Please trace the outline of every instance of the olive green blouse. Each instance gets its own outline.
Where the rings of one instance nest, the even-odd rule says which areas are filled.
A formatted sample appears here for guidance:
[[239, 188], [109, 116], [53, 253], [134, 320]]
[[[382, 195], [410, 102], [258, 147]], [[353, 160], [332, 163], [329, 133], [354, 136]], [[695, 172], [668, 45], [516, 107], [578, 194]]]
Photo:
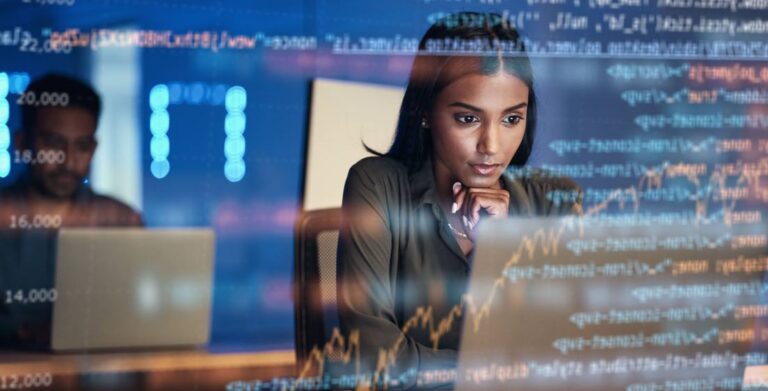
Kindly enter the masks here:
[[[451, 309], [460, 302], [467, 286], [473, 252], [467, 258], [449, 228], [444, 214], [438, 203], [431, 160], [414, 174], [409, 174], [404, 164], [390, 157], [367, 157], [351, 167], [345, 185], [342, 210], [344, 216], [339, 240], [337, 282], [339, 319], [343, 335], [357, 329], [360, 336], [360, 372], [369, 372], [376, 369], [381, 349], [395, 354], [395, 363], [388, 368], [390, 377], [414, 380], [407, 372], [456, 367], [462, 319], [456, 318], [451, 326], [451, 330], [440, 337], [436, 347], [429, 331], [438, 327], [438, 322], [448, 316]], [[501, 178], [503, 187], [510, 193], [509, 215], [526, 216], [580, 213], [580, 189], [573, 180], [549, 176], [538, 170], [525, 170], [523, 175], [508, 169]], [[574, 191], [579, 195], [574, 202], [556, 204], [547, 199], [547, 193], [554, 190]]]

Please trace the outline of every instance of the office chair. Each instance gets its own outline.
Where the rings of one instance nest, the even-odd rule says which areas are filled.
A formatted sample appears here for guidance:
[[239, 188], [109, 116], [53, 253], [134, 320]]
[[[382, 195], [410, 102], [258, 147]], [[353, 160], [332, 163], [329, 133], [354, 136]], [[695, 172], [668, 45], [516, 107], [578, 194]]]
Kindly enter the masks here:
[[294, 285], [295, 332], [297, 367], [299, 371], [303, 368], [313, 347], [322, 348], [334, 327], [338, 326], [338, 319], [336, 307], [336, 257], [339, 231], [341, 223], [341, 208], [333, 208], [305, 212], [300, 215], [295, 226]]

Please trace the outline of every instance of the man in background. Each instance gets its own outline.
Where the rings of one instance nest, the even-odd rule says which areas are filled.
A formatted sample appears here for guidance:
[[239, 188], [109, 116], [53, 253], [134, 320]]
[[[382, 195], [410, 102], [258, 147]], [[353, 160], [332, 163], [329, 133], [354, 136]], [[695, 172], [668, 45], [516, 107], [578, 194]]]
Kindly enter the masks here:
[[31, 82], [25, 93], [21, 110], [21, 130], [16, 132], [14, 158], [26, 164], [28, 170], [9, 188], [0, 189], [0, 228], [17, 228], [32, 225], [55, 229], [60, 226], [83, 227], [126, 226], [143, 226], [140, 215], [123, 203], [110, 197], [96, 194], [84, 181], [88, 174], [97, 143], [95, 135], [102, 104], [97, 93], [88, 85], [76, 79], [64, 75], [49, 74]]
[[110, 197], [96, 194], [85, 182], [97, 144], [95, 135], [102, 104], [97, 93], [87, 84], [68, 76], [49, 74], [33, 81], [21, 97], [21, 126], [15, 137], [14, 160], [25, 165], [26, 169], [19, 179], [8, 187], [0, 190], [0, 292], [5, 300], [0, 301], [0, 347], [46, 348], [50, 340], [51, 326], [51, 305], [17, 303], [7, 298], [18, 292], [28, 292], [33, 289], [52, 288], [55, 265], [56, 229], [63, 227], [127, 227], [144, 225], [140, 215], [123, 203]]

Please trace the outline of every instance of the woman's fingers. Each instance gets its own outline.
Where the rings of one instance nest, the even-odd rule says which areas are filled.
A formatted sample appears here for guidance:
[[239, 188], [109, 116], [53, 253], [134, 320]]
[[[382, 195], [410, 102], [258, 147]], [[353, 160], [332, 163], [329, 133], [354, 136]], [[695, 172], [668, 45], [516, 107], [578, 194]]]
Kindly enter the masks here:
[[508, 215], [509, 197], [509, 193], [504, 189], [470, 188], [457, 181], [452, 185], [452, 191], [454, 199], [451, 212], [454, 213], [460, 213], [465, 230], [470, 233], [474, 230], [480, 219], [482, 210], [492, 217], [500, 217]]
[[460, 182], [456, 181], [453, 185], [452, 189], [454, 200], [452, 207], [452, 213], [454, 214], [459, 213], [461, 217], [462, 223], [466, 232], [470, 232], [470, 222], [467, 211], [468, 211], [468, 192], [469, 188], [465, 186]]
[[454, 199], [454, 202], [452, 206], [452, 212], [454, 214], [464, 206], [464, 201], [466, 194], [466, 187], [462, 183], [457, 181], [453, 184], [452, 191]]
[[484, 189], [478, 189], [470, 188], [468, 191], [466, 206], [466, 215], [469, 221], [470, 229], [474, 229], [481, 217], [481, 211], [483, 211], [492, 217], [503, 217], [508, 214], [509, 198], [509, 194], [506, 190]]

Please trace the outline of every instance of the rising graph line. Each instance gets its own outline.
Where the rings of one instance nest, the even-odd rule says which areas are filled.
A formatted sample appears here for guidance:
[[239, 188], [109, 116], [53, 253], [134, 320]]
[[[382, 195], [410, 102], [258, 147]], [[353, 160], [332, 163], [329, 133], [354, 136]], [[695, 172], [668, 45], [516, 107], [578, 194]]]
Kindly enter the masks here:
[[[396, 362], [398, 353], [406, 339], [406, 334], [412, 329], [419, 327], [428, 331], [433, 350], [437, 350], [443, 336], [452, 330], [457, 319], [466, 314], [474, 332], [479, 332], [483, 320], [490, 316], [492, 303], [497, 295], [504, 287], [507, 280], [504, 276], [506, 270], [519, 262], [524, 255], [532, 260], [537, 251], [541, 251], [543, 255], [556, 255], [560, 238], [569, 224], [562, 224], [558, 230], [547, 233], [542, 231], [535, 232], [532, 238], [524, 235], [519, 246], [505, 264], [500, 275], [494, 282], [487, 298], [479, 304], [468, 294], [463, 295], [461, 302], [455, 305], [443, 318], [436, 321], [432, 306], [421, 306], [416, 309], [415, 313], [402, 324], [400, 336], [391, 347], [379, 349], [377, 364], [370, 384], [375, 385], [381, 379], [387, 377], [389, 368]], [[729, 177], [737, 176], [736, 186], [747, 184], [749, 189], [756, 194], [762, 191], [760, 178], [768, 173], [768, 159], [760, 159], [756, 165], [741, 169], [728, 165], [723, 165], [711, 174], [705, 185], [699, 180], [699, 173], [684, 163], [665, 165], [658, 169], [649, 169], [639, 180], [638, 185], [616, 190], [608, 195], [604, 201], [596, 204], [583, 212], [583, 216], [593, 216], [605, 211], [612, 202], [617, 201], [621, 210], [626, 207], [624, 195], [629, 195], [635, 213], [639, 212], [641, 200], [640, 194], [647, 189], [661, 189], [666, 178], [686, 178], [696, 189], [694, 201], [697, 224], [706, 221], [710, 195], [719, 190], [728, 189], [726, 182]], [[331, 358], [346, 365], [350, 363], [354, 355], [356, 374], [360, 374], [360, 339], [359, 330], [353, 330], [348, 338], [344, 337], [338, 328], [334, 328], [331, 339], [321, 348], [316, 346], [311, 350], [309, 357], [299, 374], [297, 384], [310, 373], [316, 365], [318, 373], [323, 373], [325, 358]], [[731, 211], [736, 207], [737, 199], [722, 199], [723, 210]], [[703, 189], [708, 196], [700, 196]], [[578, 225], [583, 232], [583, 221]], [[385, 390], [388, 383], [383, 382]]]

